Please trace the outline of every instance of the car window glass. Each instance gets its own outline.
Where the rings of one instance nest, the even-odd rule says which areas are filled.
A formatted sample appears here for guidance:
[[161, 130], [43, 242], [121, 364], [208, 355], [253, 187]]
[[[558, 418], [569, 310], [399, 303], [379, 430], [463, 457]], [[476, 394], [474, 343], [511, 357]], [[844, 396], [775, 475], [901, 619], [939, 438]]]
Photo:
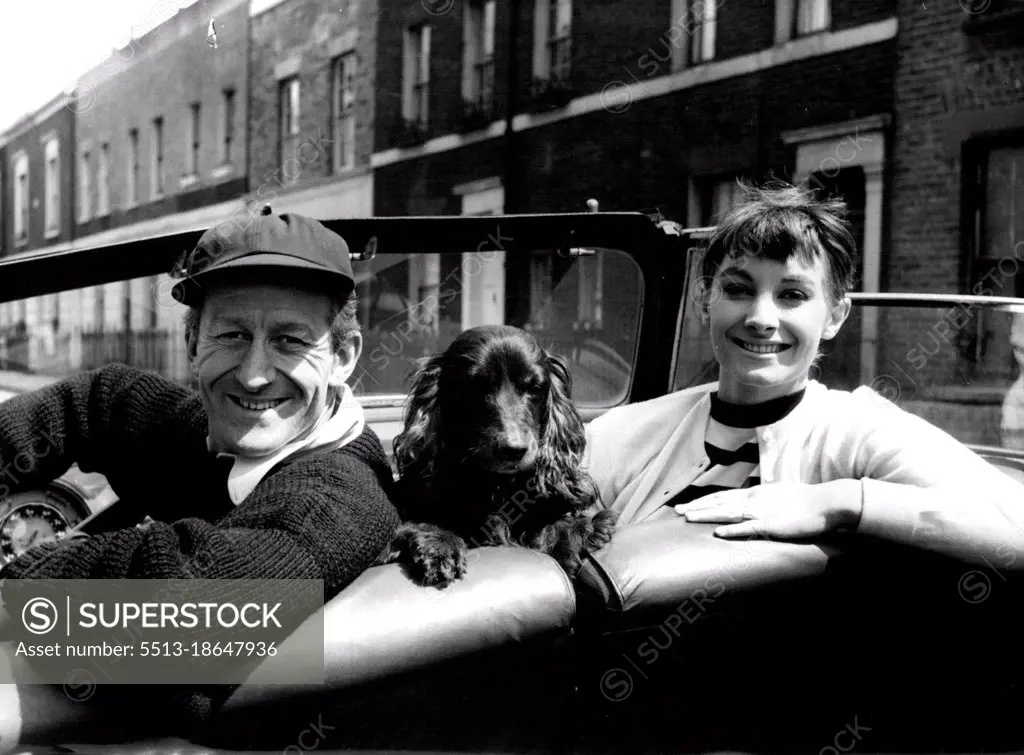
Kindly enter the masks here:
[[[464, 330], [480, 324], [506, 323], [532, 331], [544, 346], [567, 358], [572, 372], [575, 400], [583, 407], [606, 407], [624, 402], [628, 393], [638, 336], [642, 282], [640, 270], [630, 256], [615, 249], [584, 249], [576, 256], [561, 255], [545, 248], [521, 255], [499, 252], [379, 254], [368, 261], [355, 261], [359, 317], [364, 343], [361, 360], [350, 382], [357, 396], [380, 401], [389, 396], [400, 404], [418, 359], [443, 350]], [[191, 385], [182, 317], [186, 309], [171, 298], [172, 277], [154, 276], [0, 304], [0, 368], [8, 377], [0, 387], [14, 393], [80, 371], [119, 361], [156, 372], [184, 385]]]
[[[1024, 451], [1024, 299], [1018, 306], [988, 304], [976, 297], [961, 301], [939, 302], [926, 306], [854, 304], [849, 317], [836, 338], [821, 345], [821, 357], [810, 374], [830, 388], [849, 390], [868, 385], [884, 398], [938, 426], [962, 442]], [[692, 284], [679, 332], [673, 387], [677, 390], [718, 380], [718, 366], [711, 347], [708, 326], [701, 322], [693, 294], [699, 286], [699, 255], [695, 255], [690, 277]]]

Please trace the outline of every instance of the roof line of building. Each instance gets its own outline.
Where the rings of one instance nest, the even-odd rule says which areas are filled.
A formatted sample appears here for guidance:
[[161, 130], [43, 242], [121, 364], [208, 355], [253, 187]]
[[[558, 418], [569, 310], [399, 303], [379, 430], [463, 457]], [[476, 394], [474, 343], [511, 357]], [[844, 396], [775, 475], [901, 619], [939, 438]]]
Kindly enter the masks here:
[[0, 135], [0, 149], [30, 129], [39, 125], [57, 113], [66, 103], [66, 94], [62, 92], [35, 111], [26, 115]]

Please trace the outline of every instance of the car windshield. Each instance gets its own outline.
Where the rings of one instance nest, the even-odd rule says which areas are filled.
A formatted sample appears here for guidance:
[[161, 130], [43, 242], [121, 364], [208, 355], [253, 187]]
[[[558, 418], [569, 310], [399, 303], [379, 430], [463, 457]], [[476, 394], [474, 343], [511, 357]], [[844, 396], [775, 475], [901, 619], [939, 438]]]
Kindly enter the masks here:
[[[463, 330], [482, 324], [511, 324], [532, 332], [546, 348], [567, 358], [573, 378], [575, 400], [581, 407], [604, 408], [624, 402], [630, 386], [640, 323], [642, 276], [633, 258], [616, 249], [586, 248], [563, 254], [545, 248], [514, 255], [499, 251], [379, 254], [354, 264], [363, 349], [358, 368], [350, 381], [356, 395], [372, 405], [401, 404], [417, 360], [444, 350]], [[61, 292], [0, 305], [0, 389], [12, 395], [84, 369], [120, 362], [159, 373], [186, 386], [191, 383], [182, 318], [186, 309], [171, 297], [172, 277], [156, 276]]]

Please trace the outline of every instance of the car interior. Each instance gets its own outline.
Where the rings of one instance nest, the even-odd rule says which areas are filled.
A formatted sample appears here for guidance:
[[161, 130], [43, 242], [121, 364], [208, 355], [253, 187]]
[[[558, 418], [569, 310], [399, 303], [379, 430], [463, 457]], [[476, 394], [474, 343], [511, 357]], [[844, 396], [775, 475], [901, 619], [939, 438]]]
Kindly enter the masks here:
[[[466, 577], [444, 590], [417, 586], [396, 564], [372, 568], [325, 604], [308, 631], [298, 630], [233, 693], [209, 741], [173, 744], [179, 751], [306, 750], [387, 752], [928, 752], [1008, 751], [1024, 745], [1017, 608], [1024, 593], [1011, 563], [971, 566], [842, 535], [814, 543], [721, 540], [712, 529], [677, 518], [623, 527], [605, 550], [591, 555], [575, 583], [546, 555], [520, 548], [476, 548]], [[714, 357], [692, 304], [700, 253], [712, 229], [684, 229], [653, 212], [561, 215], [387, 218], [322, 221], [350, 243], [360, 296], [364, 349], [353, 386], [387, 451], [401, 428], [405, 382], [417, 359], [443, 349], [462, 329], [496, 319], [529, 330], [571, 364], [575, 400], [586, 421], [616, 406], [715, 380]], [[1024, 483], [1024, 448], [1006, 417], [1024, 409], [1024, 388], [1014, 339], [1023, 301], [991, 298], [972, 307], [969, 323], [933, 346], [934, 324], [956, 302], [862, 294], [843, 334], [825, 353], [812, 376], [837, 389], [869, 383], [888, 399], [940, 426]], [[96, 249], [0, 261], [0, 303], [121, 286], [159, 291], [175, 259], [198, 240], [199, 230]], [[137, 523], [98, 476], [74, 469], [47, 490], [22, 492], [0, 503], [0, 535], [5, 559], [38, 541], [79, 528], [96, 533]], [[178, 312], [167, 294], [167, 311], [140, 314], [140, 333], [103, 351], [86, 346], [82, 335], [56, 333], [32, 365], [7, 337], [0, 346], [4, 374], [31, 375], [34, 386], [92, 366], [88, 358], [126, 361], [188, 384]], [[103, 743], [68, 743], [75, 752], [163, 752], [172, 745], [120, 720]], [[323, 641], [323, 684], [281, 684], [282, 670]], [[919, 368], [909, 349], [930, 356]]]

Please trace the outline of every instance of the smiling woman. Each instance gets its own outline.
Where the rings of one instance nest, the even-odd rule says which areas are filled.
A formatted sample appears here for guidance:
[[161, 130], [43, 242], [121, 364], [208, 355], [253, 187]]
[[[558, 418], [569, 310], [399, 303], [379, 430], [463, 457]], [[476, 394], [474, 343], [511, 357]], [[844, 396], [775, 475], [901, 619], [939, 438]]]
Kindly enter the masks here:
[[708, 328], [720, 381], [612, 410], [588, 426], [587, 462], [607, 507], [619, 513], [621, 523], [685, 516], [690, 522], [723, 524], [715, 532], [721, 537], [815, 538], [837, 530], [851, 530], [981, 563], [1008, 547], [1024, 556], [1024, 531], [1018, 503], [1024, 489], [943, 431], [903, 411], [866, 386], [850, 392], [829, 389], [810, 376], [823, 340], [835, 338], [849, 314], [855, 244], [838, 201], [820, 201], [798, 187], [778, 185], [747, 190], [747, 197], [720, 223], [705, 253], [698, 310]]

